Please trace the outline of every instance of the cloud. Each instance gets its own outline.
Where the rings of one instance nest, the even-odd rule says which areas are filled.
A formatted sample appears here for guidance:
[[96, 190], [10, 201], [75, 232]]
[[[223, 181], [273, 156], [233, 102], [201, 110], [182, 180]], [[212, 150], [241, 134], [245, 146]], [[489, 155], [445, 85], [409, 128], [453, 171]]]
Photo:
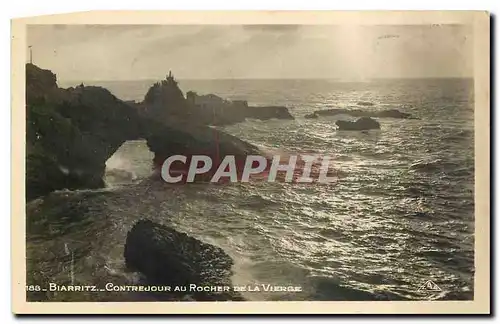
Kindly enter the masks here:
[[273, 32], [294, 32], [299, 30], [302, 26], [301, 25], [297, 25], [275, 24], [267, 25], [263, 24], [257, 24], [253, 25], [241, 25], [244, 30], [256, 31]]
[[469, 27], [457, 25], [424, 26], [302, 25], [31, 25], [28, 29], [28, 43], [33, 46], [34, 63], [53, 70], [63, 79], [92, 80], [162, 78], [169, 69], [173, 70], [178, 78], [345, 78], [399, 77], [443, 77], [472, 75], [472, 35]]

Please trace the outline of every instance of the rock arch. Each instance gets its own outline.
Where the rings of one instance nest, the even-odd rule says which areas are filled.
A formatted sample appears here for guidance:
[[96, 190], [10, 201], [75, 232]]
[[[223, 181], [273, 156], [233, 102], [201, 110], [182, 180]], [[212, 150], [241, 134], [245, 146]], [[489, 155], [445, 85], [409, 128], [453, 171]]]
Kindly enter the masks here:
[[[211, 128], [205, 125], [169, 115], [169, 119], [163, 120], [157, 114], [149, 115], [144, 111], [144, 103], [138, 105], [122, 101], [102, 87], [86, 86], [64, 89], [58, 87], [55, 76], [51, 71], [41, 69], [31, 63], [26, 65], [26, 120], [27, 124], [26, 153], [26, 195], [29, 200], [59, 189], [99, 188], [104, 186], [103, 176], [105, 171], [105, 163], [126, 140], [146, 139], [150, 151], [154, 153], [153, 164], [160, 165], [167, 156], [178, 154], [186, 155], [195, 154], [206, 154], [216, 147], [221, 155], [231, 154], [242, 157], [259, 152], [257, 148], [237, 138]], [[168, 98], [167, 102], [182, 103], [179, 98]], [[176, 95], [182, 94], [179, 89]]]

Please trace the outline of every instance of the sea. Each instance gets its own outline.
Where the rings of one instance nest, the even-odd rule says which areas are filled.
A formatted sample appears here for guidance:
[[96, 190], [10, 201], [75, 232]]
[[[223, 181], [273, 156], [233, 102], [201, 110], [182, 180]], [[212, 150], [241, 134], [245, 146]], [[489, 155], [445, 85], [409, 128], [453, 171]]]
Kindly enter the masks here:
[[[250, 105], [282, 105], [287, 107], [296, 120], [252, 120], [218, 128], [275, 155], [316, 154], [331, 157], [330, 165], [337, 171], [338, 179], [331, 183], [294, 183], [258, 181], [246, 183], [166, 185], [152, 176], [152, 155], [144, 140], [126, 141], [106, 163], [105, 188], [98, 190], [59, 191], [28, 203], [27, 209], [38, 211], [39, 218], [29, 221], [28, 255], [49, 281], [92, 283], [118, 280], [132, 284], [138, 275], [125, 270], [123, 250], [127, 232], [138, 219], [147, 218], [173, 227], [205, 242], [221, 247], [234, 260], [232, 284], [243, 286], [265, 284], [300, 287], [299, 291], [288, 292], [250, 291], [242, 293], [248, 300], [411, 300], [474, 299], [474, 88], [472, 79], [385, 79], [348, 82], [333, 80], [277, 80], [178, 80], [183, 93], [192, 90], [200, 94], [212, 93], [231, 100], [247, 100]], [[334, 116], [306, 119], [305, 115], [317, 110], [333, 108], [377, 110], [395, 109], [412, 114], [416, 119], [378, 118], [382, 129], [368, 132], [338, 131], [335, 125], [336, 119], [354, 120], [349, 116]], [[153, 81], [88, 81], [83, 84], [103, 86], [120, 99], [141, 101]], [[371, 102], [374, 106], [359, 106], [358, 102]], [[77, 85], [63, 82], [59, 86], [66, 87]], [[38, 210], [44, 202], [44, 213]]]

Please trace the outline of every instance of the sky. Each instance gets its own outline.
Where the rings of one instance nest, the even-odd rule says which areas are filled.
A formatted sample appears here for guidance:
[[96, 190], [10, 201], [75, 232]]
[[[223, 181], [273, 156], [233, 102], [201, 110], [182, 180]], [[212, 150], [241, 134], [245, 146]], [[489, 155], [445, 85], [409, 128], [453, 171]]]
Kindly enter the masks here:
[[471, 26], [461, 25], [235, 25], [29, 25], [27, 32], [27, 43], [32, 46], [33, 63], [57, 74], [58, 80], [116, 80], [161, 79], [171, 70], [178, 79], [219, 79], [223, 78], [250, 79], [315, 78], [319, 79], [362, 80], [376, 78], [473, 77], [473, 42]]

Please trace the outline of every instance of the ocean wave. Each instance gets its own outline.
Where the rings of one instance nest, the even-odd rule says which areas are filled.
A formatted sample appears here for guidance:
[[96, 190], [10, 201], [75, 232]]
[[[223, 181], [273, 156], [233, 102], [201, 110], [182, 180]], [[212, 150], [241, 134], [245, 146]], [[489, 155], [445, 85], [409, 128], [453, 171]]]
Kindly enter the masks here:
[[463, 130], [454, 131], [452, 134], [445, 135], [440, 138], [440, 140], [445, 141], [454, 141], [471, 140], [471, 139], [474, 135], [474, 130], [463, 129]]
[[107, 187], [112, 187], [120, 185], [132, 183], [138, 180], [138, 178], [135, 172], [129, 170], [117, 168], [106, 168], [104, 178]]
[[438, 159], [426, 160], [419, 160], [410, 165], [409, 168], [411, 170], [426, 172], [442, 171], [449, 170], [452, 168], [457, 167], [457, 163], [453, 162], [445, 161], [443, 159], [437, 158]]

